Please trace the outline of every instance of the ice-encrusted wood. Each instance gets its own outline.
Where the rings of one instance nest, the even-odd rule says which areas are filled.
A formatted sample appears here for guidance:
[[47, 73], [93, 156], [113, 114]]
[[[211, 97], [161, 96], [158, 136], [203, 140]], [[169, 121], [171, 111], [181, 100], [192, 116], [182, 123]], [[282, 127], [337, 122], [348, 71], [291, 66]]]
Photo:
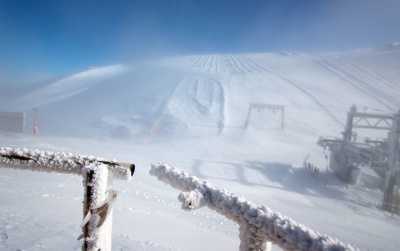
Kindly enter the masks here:
[[241, 242], [240, 247], [240, 251], [259, 250], [269, 250], [269, 241], [277, 245], [286, 250], [310, 250], [314, 251], [331, 250], [339, 251], [344, 250], [357, 250], [351, 246], [329, 236], [319, 233], [314, 230], [294, 221], [291, 219], [271, 210], [264, 206], [259, 206], [250, 201], [245, 200], [242, 196], [238, 196], [213, 186], [209, 183], [176, 168], [162, 163], [158, 163], [151, 166], [150, 174], [167, 184], [182, 191], [178, 198], [182, 203], [183, 210], [193, 210], [201, 207], [206, 206], [215, 211], [234, 221], [239, 225], [240, 237]]
[[60, 152], [56, 153], [48, 151], [43, 151], [35, 149], [26, 149], [2, 147], [0, 150], [0, 167], [12, 168], [17, 169], [46, 172], [68, 173], [73, 174], [82, 175], [82, 168], [91, 164], [98, 162], [106, 165], [114, 179], [129, 180], [133, 174], [134, 169], [134, 165], [122, 165], [121, 163], [114, 161], [107, 161], [102, 158], [85, 155], [79, 155], [66, 152]]

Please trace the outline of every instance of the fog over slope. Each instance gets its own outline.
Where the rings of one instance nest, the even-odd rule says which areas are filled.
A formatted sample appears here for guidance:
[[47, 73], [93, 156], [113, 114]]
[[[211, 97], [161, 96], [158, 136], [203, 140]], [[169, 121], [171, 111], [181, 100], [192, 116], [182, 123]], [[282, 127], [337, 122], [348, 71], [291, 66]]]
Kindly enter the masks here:
[[[319, 134], [332, 133], [342, 129], [345, 118], [345, 113], [353, 103], [366, 110], [383, 111], [393, 113], [400, 107], [400, 88], [398, 83], [400, 58], [400, 46], [394, 43], [381, 48], [340, 53], [312, 54], [313, 55], [286, 52], [258, 54], [233, 54], [190, 56], [172, 58], [135, 65], [116, 65], [96, 68], [49, 82], [37, 83], [26, 91], [20, 90], [18, 96], [10, 100], [6, 98], [1, 101], [2, 109], [22, 111], [27, 111], [29, 126], [32, 122], [32, 108], [39, 108], [40, 130], [42, 134], [50, 135], [128, 137], [133, 138], [144, 133], [171, 134], [198, 134], [199, 127], [207, 127], [210, 132], [221, 133], [226, 128], [243, 126], [246, 118], [249, 103], [260, 103], [284, 105], [286, 110], [286, 126], [293, 127], [299, 124], [308, 123], [319, 130]], [[300, 117], [302, 121], [295, 120]]]
[[[237, 250], [239, 246], [238, 226], [215, 212], [203, 208], [190, 213], [182, 211], [177, 198], [179, 191], [159, 182], [148, 174], [151, 163], [163, 162], [177, 167], [230, 192], [241, 195], [259, 205], [264, 205], [302, 224], [364, 250], [396, 250], [400, 245], [398, 237], [400, 218], [381, 210], [383, 180], [369, 168], [363, 168], [359, 184], [350, 186], [337, 179], [327, 167], [326, 152], [316, 144], [318, 136], [341, 136], [349, 109], [354, 104], [362, 111], [394, 115], [400, 108], [400, 47], [398, 42], [379, 48], [337, 53], [308, 54], [288, 52], [241, 54], [196, 55], [162, 59], [133, 65], [123, 64], [93, 68], [82, 72], [13, 89], [1, 88], [0, 110], [26, 112], [27, 126], [25, 134], [0, 133], [0, 147], [15, 147], [86, 154], [135, 164], [137, 168], [132, 182], [114, 182], [114, 188], [120, 193], [114, 205], [113, 237], [113, 250], [135, 250], [144, 251], [167, 250]], [[0, 168], [0, 250], [80, 250], [81, 242], [76, 240], [82, 230], [78, 227], [82, 221], [82, 177], [61, 174], [35, 173]], [[248, 122], [248, 129], [244, 128], [251, 103], [284, 105], [284, 121], [279, 110], [253, 109]], [[315, 177], [301, 166], [307, 156], [320, 170], [320, 175]], [[39, 136], [33, 136], [33, 107], [39, 110]], [[387, 132], [379, 133], [357, 130], [359, 137], [387, 137]]]

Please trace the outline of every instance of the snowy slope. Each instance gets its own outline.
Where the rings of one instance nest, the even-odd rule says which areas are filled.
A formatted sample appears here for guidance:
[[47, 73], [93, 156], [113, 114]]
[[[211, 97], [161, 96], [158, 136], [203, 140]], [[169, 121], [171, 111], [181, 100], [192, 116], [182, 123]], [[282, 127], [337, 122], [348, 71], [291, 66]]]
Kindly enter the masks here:
[[[393, 113], [397, 111], [400, 102], [397, 98], [400, 93], [398, 82], [399, 45], [372, 50], [314, 55], [287, 53], [276, 53], [245, 55], [218, 55], [190, 56], [163, 60], [146, 64], [131, 66], [118, 65], [93, 69], [40, 85], [34, 90], [28, 88], [27, 92], [10, 100], [4, 98], [0, 102], [3, 109], [28, 111], [28, 122], [32, 123], [32, 108], [39, 108], [41, 134], [49, 135], [64, 135], [68, 136], [99, 135], [113, 137], [135, 137], [144, 133], [172, 134], [195, 133], [201, 127], [208, 127], [208, 131], [221, 132], [224, 128], [242, 127], [246, 118], [249, 102], [285, 105], [286, 111], [286, 125], [296, 127], [306, 124], [319, 135], [336, 133], [342, 129], [346, 114], [352, 104], [356, 104], [360, 109]], [[276, 127], [276, 120], [273, 115], [265, 126]], [[306, 120], [313, 117], [313, 123]]]
[[[361, 182], [356, 186], [347, 186], [325, 171], [326, 163], [322, 149], [315, 144], [318, 136], [340, 136], [350, 105], [355, 104], [362, 110], [393, 114], [400, 108], [400, 47], [395, 45], [382, 48], [339, 53], [311, 54], [287, 53], [204, 55], [171, 58], [135, 65], [119, 65], [93, 69], [53, 81], [38, 84], [38, 89], [28, 89], [18, 97], [0, 100], [0, 108], [27, 112], [27, 132], [32, 124], [32, 108], [39, 108], [39, 137], [0, 133], [0, 146], [21, 147], [86, 154], [136, 163], [137, 171], [132, 182], [115, 182], [114, 187], [120, 192], [114, 208], [113, 250], [237, 250], [239, 245], [237, 225], [205, 208], [191, 213], [182, 211], [177, 199], [178, 191], [158, 182], [155, 178], [148, 175], [151, 163], [162, 161], [185, 170], [199, 178], [208, 180], [214, 185], [240, 195], [260, 205], [264, 205], [314, 229], [365, 250], [394, 250], [398, 247], [399, 219], [379, 209], [382, 195], [380, 179], [372, 171], [364, 170]], [[82, 214], [81, 204], [83, 193], [81, 177], [58, 174], [37, 173], [0, 169], [0, 250], [63, 250], [80, 249], [81, 242], [77, 241]], [[248, 129], [243, 129], [250, 103], [285, 105], [285, 130], [279, 130], [280, 114], [272, 111], [253, 111]], [[314, 164], [321, 168], [321, 175], [316, 178], [300, 166], [307, 155]]]

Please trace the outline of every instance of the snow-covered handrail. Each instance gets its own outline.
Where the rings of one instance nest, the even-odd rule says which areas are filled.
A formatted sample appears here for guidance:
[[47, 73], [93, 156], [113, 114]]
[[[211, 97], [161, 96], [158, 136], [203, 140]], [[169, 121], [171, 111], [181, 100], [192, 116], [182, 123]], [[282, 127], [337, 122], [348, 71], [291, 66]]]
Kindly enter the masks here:
[[257, 250], [269, 250], [271, 246], [271, 242], [286, 250], [357, 250], [351, 246], [343, 243], [334, 238], [321, 234], [278, 213], [273, 212], [268, 208], [264, 206], [259, 206], [239, 196], [213, 186], [209, 183], [176, 168], [162, 163], [152, 164], [150, 174], [156, 177], [161, 181], [177, 189], [184, 191], [178, 197], [183, 209], [189, 211], [206, 206], [232, 220], [240, 226], [239, 231], [241, 243], [240, 248], [241, 251]]
[[122, 163], [114, 161], [107, 161], [102, 158], [84, 155], [77, 155], [70, 153], [61, 152], [57, 153], [46, 151], [23, 149], [16, 148], [16, 149], [6, 147], [4, 148], [0, 148], [0, 163], [2, 167], [27, 170], [46, 172], [68, 173], [82, 175], [82, 168], [90, 164], [98, 162], [107, 166], [114, 179], [129, 180], [133, 174], [135, 169], [134, 164]]
[[82, 250], [87, 251], [95, 251], [99, 250], [106, 251], [111, 250], [112, 209], [112, 205], [117, 196], [117, 192], [112, 189], [112, 185], [113, 179], [128, 180], [133, 176], [135, 169], [135, 164], [122, 163], [114, 161], [107, 161], [101, 158], [90, 156], [80, 155], [76, 155], [69, 153], [56, 153], [45, 151], [24, 149], [0, 148], [0, 167], [35, 171], [65, 173], [82, 175], [84, 178], [84, 187], [85, 191], [83, 205], [84, 203], [82, 230], [83, 234], [78, 239], [83, 238]]

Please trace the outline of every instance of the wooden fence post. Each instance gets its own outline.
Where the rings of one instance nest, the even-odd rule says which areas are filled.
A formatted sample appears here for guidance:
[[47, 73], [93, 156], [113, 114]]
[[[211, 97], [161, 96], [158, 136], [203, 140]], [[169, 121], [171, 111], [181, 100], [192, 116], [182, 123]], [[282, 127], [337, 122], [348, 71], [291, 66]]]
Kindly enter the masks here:
[[241, 221], [239, 225], [239, 231], [240, 243], [239, 250], [244, 251], [270, 251], [272, 247], [272, 243], [266, 238], [262, 236], [257, 235], [257, 229], [246, 221]]
[[82, 228], [84, 240], [82, 246], [82, 250], [87, 251], [107, 251], [111, 250], [112, 216], [112, 202], [115, 200], [117, 193], [112, 190], [112, 177], [109, 176], [108, 169], [104, 164], [96, 163], [97, 164], [90, 165], [83, 169], [84, 183], [85, 192], [84, 197], [84, 219], [82, 224]]
[[111, 250], [112, 212], [112, 204], [116, 198], [117, 194], [112, 188], [112, 183], [113, 179], [122, 180], [130, 180], [134, 173], [135, 169], [135, 164], [108, 161], [97, 157], [82, 155], [74, 155], [70, 153], [55, 153], [46, 151], [23, 149], [4, 148], [0, 147], [0, 168], [9, 168], [34, 171], [64, 173], [79, 175], [84, 177], [83, 183], [85, 191], [83, 205], [83, 210], [84, 218], [81, 226], [83, 233], [78, 239], [84, 238], [82, 250], [87, 251], [106, 251]]

